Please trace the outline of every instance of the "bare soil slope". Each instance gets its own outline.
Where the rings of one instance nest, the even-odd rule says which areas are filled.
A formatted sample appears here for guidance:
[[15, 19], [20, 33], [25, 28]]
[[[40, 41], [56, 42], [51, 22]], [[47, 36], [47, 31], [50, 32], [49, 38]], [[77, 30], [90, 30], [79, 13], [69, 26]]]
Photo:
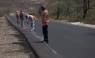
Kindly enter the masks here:
[[15, 10], [19, 10], [17, 9], [21, 10], [33, 7], [35, 7], [40, 4], [41, 4], [46, 0], [0, 0], [0, 11], [5, 10], [6, 10], [6, 9], [11, 11]]
[[34, 54], [31, 48], [23, 35], [18, 32], [12, 25], [11, 27], [11, 24], [6, 21], [4, 17], [3, 17], [1, 18], [0, 19], [0, 58], [37, 58]]

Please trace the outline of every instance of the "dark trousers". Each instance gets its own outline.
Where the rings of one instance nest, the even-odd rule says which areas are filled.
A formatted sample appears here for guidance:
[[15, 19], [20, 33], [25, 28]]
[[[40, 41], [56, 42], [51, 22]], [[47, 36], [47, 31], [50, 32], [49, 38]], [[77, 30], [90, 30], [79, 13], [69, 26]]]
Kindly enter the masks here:
[[44, 25], [46, 26], [42, 26], [43, 29], [44, 41], [48, 41], [48, 25]]

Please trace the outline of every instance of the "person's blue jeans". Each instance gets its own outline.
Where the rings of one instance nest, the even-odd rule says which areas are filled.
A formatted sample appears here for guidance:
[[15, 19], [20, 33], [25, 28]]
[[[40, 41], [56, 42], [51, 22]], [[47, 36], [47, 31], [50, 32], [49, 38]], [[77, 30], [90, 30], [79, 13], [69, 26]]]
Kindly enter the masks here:
[[46, 26], [42, 26], [43, 29], [44, 41], [48, 41], [48, 25], [44, 25]]

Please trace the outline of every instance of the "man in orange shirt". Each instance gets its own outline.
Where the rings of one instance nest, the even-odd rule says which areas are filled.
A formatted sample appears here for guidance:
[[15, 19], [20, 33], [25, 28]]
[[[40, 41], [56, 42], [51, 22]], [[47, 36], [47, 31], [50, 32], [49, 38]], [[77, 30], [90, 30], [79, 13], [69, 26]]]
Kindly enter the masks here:
[[42, 42], [46, 41], [44, 42], [48, 43], [49, 42], [48, 37], [48, 26], [50, 19], [50, 17], [48, 11], [45, 6], [42, 5], [41, 7], [42, 11], [42, 27], [44, 38], [44, 40]]

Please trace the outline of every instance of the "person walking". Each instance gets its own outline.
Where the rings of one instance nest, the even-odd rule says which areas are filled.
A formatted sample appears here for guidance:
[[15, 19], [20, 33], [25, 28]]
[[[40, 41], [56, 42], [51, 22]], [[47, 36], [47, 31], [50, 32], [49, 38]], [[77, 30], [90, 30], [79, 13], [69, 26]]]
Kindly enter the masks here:
[[21, 25], [22, 27], [26, 26], [24, 24], [24, 14], [21, 10], [20, 13]]
[[16, 11], [16, 15], [15, 13], [17, 20], [18, 25], [19, 23], [19, 13], [20, 12]]
[[30, 31], [35, 31], [35, 22], [37, 19], [34, 15], [30, 14], [31, 15], [26, 15], [26, 17], [28, 20], [28, 22], [27, 22], [31, 28], [30, 27]]
[[50, 21], [50, 17], [48, 11], [44, 5], [41, 6], [42, 12], [42, 29], [44, 37], [44, 40], [42, 42], [46, 41], [44, 42], [48, 43], [49, 42], [48, 37], [48, 25]]

